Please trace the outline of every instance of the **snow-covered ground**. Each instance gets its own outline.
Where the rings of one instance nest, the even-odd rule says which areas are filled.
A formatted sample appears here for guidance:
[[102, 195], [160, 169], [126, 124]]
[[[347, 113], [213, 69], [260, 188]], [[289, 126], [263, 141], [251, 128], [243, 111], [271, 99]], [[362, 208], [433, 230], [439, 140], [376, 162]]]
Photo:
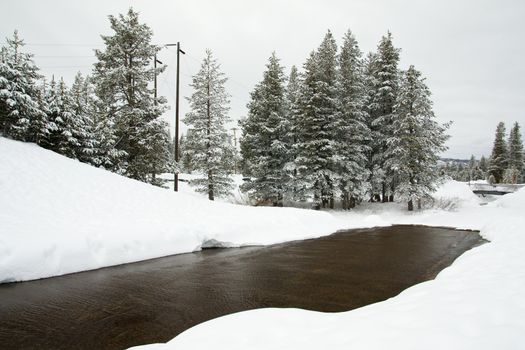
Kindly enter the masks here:
[[183, 333], [168, 343], [148, 345], [146, 349], [328, 349], [521, 349], [525, 340], [525, 200], [525, 188], [480, 207], [480, 200], [463, 183], [447, 182], [436, 194], [432, 209], [409, 213], [402, 204], [366, 204], [350, 212], [322, 212], [284, 208], [256, 208], [223, 203], [212, 203], [192, 193], [175, 193], [121, 177], [63, 157], [35, 146], [0, 138], [0, 281], [28, 280], [194, 250], [213, 239], [228, 246], [267, 244], [328, 234], [342, 228], [381, 226], [395, 224], [422, 224], [477, 229], [491, 242], [466, 252], [434, 280], [413, 286], [392, 299], [345, 313], [323, 313], [294, 309], [261, 309], [230, 315], [203, 323]]
[[223, 203], [214, 203], [190, 193], [179, 193], [138, 182], [67, 158], [34, 145], [0, 138], [0, 282], [21, 281], [53, 276], [197, 250], [213, 241], [225, 246], [260, 245], [325, 235], [342, 228], [342, 223], [331, 214], [291, 208], [259, 208]]

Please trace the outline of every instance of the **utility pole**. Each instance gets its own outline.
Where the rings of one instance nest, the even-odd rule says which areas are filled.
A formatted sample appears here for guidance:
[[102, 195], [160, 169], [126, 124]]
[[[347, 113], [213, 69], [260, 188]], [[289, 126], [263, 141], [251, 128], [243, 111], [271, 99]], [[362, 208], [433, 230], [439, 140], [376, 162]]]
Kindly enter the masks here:
[[[180, 60], [180, 53], [185, 54], [185, 52], [180, 49], [180, 42], [177, 42], [177, 44], [168, 44], [164, 46], [176, 46], [177, 50], [177, 56], [176, 79], [176, 104], [175, 115], [175, 142], [174, 148], [175, 162], [179, 163], [179, 82]], [[174, 191], [178, 192], [178, 173], [176, 169], [174, 172]]]

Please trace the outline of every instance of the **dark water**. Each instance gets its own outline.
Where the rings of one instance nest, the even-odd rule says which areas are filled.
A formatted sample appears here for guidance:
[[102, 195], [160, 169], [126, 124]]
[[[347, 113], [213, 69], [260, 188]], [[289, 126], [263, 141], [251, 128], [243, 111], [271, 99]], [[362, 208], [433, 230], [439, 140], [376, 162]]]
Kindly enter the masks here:
[[165, 342], [192, 326], [207, 320], [234, 312], [263, 307], [291, 307], [330, 312], [345, 311], [390, 298], [410, 286], [432, 278], [465, 251], [481, 242], [480, 236], [475, 232], [417, 226], [395, 226], [391, 227], [345, 231], [324, 238], [287, 243], [268, 247], [216, 250], [172, 256], [148, 261], [36, 281], [0, 285], [0, 349], [122, 349], [130, 346], [156, 342]]

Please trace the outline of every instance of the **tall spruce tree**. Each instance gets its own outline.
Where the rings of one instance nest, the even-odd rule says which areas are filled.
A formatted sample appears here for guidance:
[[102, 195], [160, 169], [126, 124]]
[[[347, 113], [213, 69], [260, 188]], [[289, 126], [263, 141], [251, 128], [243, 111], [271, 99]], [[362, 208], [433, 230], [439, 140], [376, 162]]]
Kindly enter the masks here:
[[[384, 166], [392, 156], [387, 145], [387, 140], [391, 138], [393, 134], [393, 129], [392, 125], [395, 120], [394, 107], [397, 97], [399, 82], [399, 75], [398, 66], [400, 49], [394, 47], [392, 35], [389, 31], [386, 36], [383, 36], [378, 46], [377, 52], [373, 57], [369, 73], [374, 76], [369, 80], [373, 83], [371, 94], [372, 94], [369, 106], [373, 139], [372, 147], [373, 151], [372, 163], [369, 167], [375, 176], [381, 175], [382, 178], [381, 191], [382, 202], [393, 200], [393, 195], [396, 183], [396, 170]], [[375, 187], [373, 183], [371, 187]]]
[[241, 142], [241, 148], [242, 156], [250, 167], [249, 172], [251, 179], [242, 185], [242, 190], [248, 192], [257, 203], [270, 203], [276, 206], [283, 206], [284, 192], [284, 185], [289, 181], [285, 167], [288, 160], [288, 150], [286, 141], [287, 131], [285, 91], [285, 81], [284, 70], [275, 54], [271, 54], [261, 82], [256, 85], [250, 99], [247, 118], [241, 123], [243, 135]]
[[486, 174], [488, 170], [488, 163], [486, 158], [483, 154], [480, 159], [479, 164], [480, 169], [484, 174], [484, 178], [486, 178]]
[[338, 181], [338, 177], [335, 167], [336, 156], [335, 135], [336, 122], [340, 110], [339, 105], [337, 83], [337, 46], [332, 34], [329, 30], [317, 51], [312, 53], [304, 65], [304, 76], [299, 101], [300, 115], [298, 127], [300, 131], [297, 156], [296, 160], [298, 173], [299, 185], [308, 190], [313, 197], [314, 209], [328, 206], [333, 207]]
[[79, 72], [76, 76], [70, 90], [70, 98], [69, 102], [75, 117], [74, 131], [78, 138], [78, 144], [75, 148], [75, 152], [76, 158], [83, 162], [90, 163], [94, 165], [98, 165], [98, 142], [94, 131], [95, 125], [93, 118], [95, 116], [94, 88], [90, 82], [90, 76], [85, 77]]
[[233, 188], [233, 182], [230, 176], [232, 147], [225, 126], [229, 122], [228, 111], [229, 98], [225, 88], [226, 77], [220, 70], [220, 66], [213, 56], [211, 51], [207, 50], [199, 72], [193, 76], [192, 86], [194, 91], [189, 100], [191, 111], [184, 117], [184, 122], [190, 128], [185, 141], [185, 150], [192, 157], [194, 169], [203, 176], [190, 182], [198, 192], [207, 193], [210, 200], [214, 200], [216, 196], [224, 196], [230, 193]]
[[444, 144], [448, 137], [445, 132], [449, 125], [441, 125], [436, 122], [432, 107], [431, 94], [420, 73], [412, 65], [407, 71], [403, 73], [393, 113], [397, 116], [392, 121], [391, 127], [392, 133], [391, 137], [387, 139], [387, 146], [390, 151], [390, 156], [385, 162], [386, 167], [394, 170], [397, 174], [397, 185], [394, 192], [402, 200], [406, 200], [408, 204], [408, 210], [413, 210], [414, 202], [418, 202], [418, 208], [420, 208], [421, 199], [428, 197], [434, 192], [439, 179], [437, 168], [438, 157], [439, 153], [447, 149]]
[[374, 122], [372, 115], [372, 107], [376, 107], [371, 103], [374, 101], [376, 93], [376, 87], [378, 83], [376, 71], [376, 53], [369, 52], [364, 61], [364, 76], [365, 82], [364, 87], [366, 95], [366, 104], [364, 110], [367, 115], [366, 125], [369, 131], [369, 138], [366, 144], [367, 148], [367, 168], [369, 176], [368, 180], [369, 196], [370, 201], [377, 201], [381, 200], [380, 194], [382, 191], [385, 180], [385, 173], [380, 166], [381, 144], [379, 141], [383, 136], [378, 126]]
[[511, 173], [511, 178], [514, 183], [523, 181], [523, 177], [525, 168], [524, 163], [523, 143], [521, 137], [520, 126], [516, 121], [510, 132], [508, 145], [509, 149], [508, 167]]
[[304, 201], [306, 197], [304, 186], [301, 186], [298, 180], [296, 163], [298, 151], [298, 145], [300, 141], [300, 120], [301, 116], [300, 99], [302, 81], [298, 70], [296, 66], [292, 66], [288, 80], [285, 96], [286, 106], [285, 114], [286, 128], [285, 142], [287, 145], [287, 162], [285, 165], [285, 169], [288, 175], [285, 185], [285, 192], [288, 198], [292, 201]]
[[168, 165], [167, 148], [170, 142], [166, 130], [168, 125], [159, 118], [166, 109], [165, 98], [159, 98], [155, 101], [150, 87], [155, 75], [164, 70], [164, 66], [154, 69], [151, 64], [153, 58], [160, 48], [151, 44], [152, 32], [148, 26], [139, 22], [138, 13], [130, 9], [126, 15], [108, 16], [114, 35], [102, 36], [105, 46], [105, 50], [95, 50], [98, 61], [95, 65], [94, 76], [99, 104], [98, 132], [100, 136], [101, 150], [104, 156], [102, 163], [105, 167], [135, 179], [156, 184], [158, 181], [154, 175], [167, 169]]
[[53, 76], [49, 86], [46, 90], [46, 94], [48, 119], [53, 122], [56, 127], [50, 132], [49, 137], [47, 137], [43, 146], [53, 151], [71, 158], [76, 158], [76, 150], [80, 148], [80, 144], [79, 135], [81, 131], [77, 129], [74, 112], [72, 108], [72, 102], [67, 87], [62, 78], [57, 84]]
[[54, 128], [53, 124], [48, 122], [46, 114], [42, 110], [38, 102], [39, 92], [37, 81], [41, 77], [31, 55], [23, 52], [24, 43], [16, 30], [12, 38], [6, 38], [7, 44], [0, 49], [0, 134], [14, 139], [40, 143], [43, 138], [47, 137], [50, 131]]
[[507, 145], [505, 139], [505, 126], [503, 122], [500, 122], [497, 127], [491, 156], [488, 170], [489, 178], [493, 178], [494, 183], [501, 183], [503, 179], [504, 172], [508, 165], [508, 160]]
[[348, 31], [345, 35], [339, 58], [339, 87], [340, 111], [335, 122], [335, 142], [337, 146], [336, 163], [336, 168], [340, 178], [339, 184], [342, 200], [343, 209], [348, 209], [355, 206], [357, 200], [363, 198], [367, 187], [366, 181], [368, 177], [367, 162], [368, 143], [370, 131], [367, 125], [367, 113], [365, 109], [367, 101], [367, 95], [363, 63], [361, 59], [362, 54], [352, 33]]

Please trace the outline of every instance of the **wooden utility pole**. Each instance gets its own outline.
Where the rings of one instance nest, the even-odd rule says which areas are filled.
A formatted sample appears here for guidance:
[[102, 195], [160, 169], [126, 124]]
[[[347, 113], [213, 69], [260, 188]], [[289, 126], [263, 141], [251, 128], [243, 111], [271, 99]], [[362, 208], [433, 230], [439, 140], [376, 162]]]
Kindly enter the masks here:
[[[175, 162], [178, 163], [179, 161], [179, 89], [179, 82], [180, 60], [180, 44], [181, 43], [177, 42], [177, 56], [176, 79], [176, 109], [175, 132]], [[174, 191], [178, 191], [178, 172], [179, 171], [175, 170], [174, 175]]]

